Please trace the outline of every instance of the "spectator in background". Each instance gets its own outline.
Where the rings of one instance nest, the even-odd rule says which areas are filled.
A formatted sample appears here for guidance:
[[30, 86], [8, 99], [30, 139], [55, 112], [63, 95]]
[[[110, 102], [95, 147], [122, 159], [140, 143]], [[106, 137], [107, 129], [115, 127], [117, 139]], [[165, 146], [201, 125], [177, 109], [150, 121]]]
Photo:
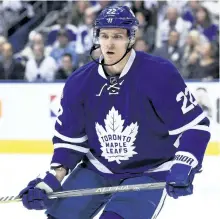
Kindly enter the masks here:
[[138, 12], [142, 12], [144, 15], [146, 21], [149, 26], [152, 25], [155, 27], [156, 27], [157, 23], [157, 8], [156, 10], [157, 5], [157, 1], [155, 0], [149, 0], [141, 1], [137, 0], [135, 1], [131, 1], [129, 5], [131, 9], [134, 13], [135, 15]]
[[[44, 42], [44, 38], [42, 34], [34, 31], [32, 31], [29, 36], [29, 41], [27, 45], [19, 54], [21, 57], [25, 57], [27, 60], [32, 59], [34, 58], [33, 47], [35, 45], [43, 45], [43, 47], [45, 43]], [[49, 55], [51, 51], [51, 47], [46, 47], [45, 50], [44, 55], [47, 56]]]
[[159, 56], [160, 56], [171, 61], [177, 68], [181, 73], [181, 60], [183, 55], [183, 51], [179, 44], [180, 33], [174, 30], [172, 30], [169, 34], [168, 42], [161, 47], [162, 48], [157, 48], [153, 53], [154, 55]]
[[201, 6], [200, 2], [196, 0], [192, 0], [194, 1], [188, 1], [186, 5], [183, 9], [182, 14], [182, 18], [186, 21], [190, 22], [193, 25], [195, 23], [196, 17], [196, 13], [197, 11]]
[[144, 16], [146, 21], [149, 22], [151, 15], [150, 11], [149, 10], [145, 8], [144, 1], [140, 1], [138, 0], [136, 1], [132, 1], [131, 3], [131, 7], [130, 7], [131, 9], [134, 13], [135, 14], [138, 12], [142, 12]]
[[210, 18], [213, 20], [211, 21], [217, 25], [219, 25], [219, 1], [217, 0], [213, 0], [211, 1], [202, 1], [201, 4], [204, 8], [205, 7], [210, 13]]
[[217, 40], [212, 42], [212, 45], [213, 43], [215, 50], [214, 55], [218, 61], [219, 59], [219, 47], [220, 49], [219, 44], [219, 31], [218, 29], [217, 36]]
[[181, 12], [186, 5], [188, 1], [189, 0], [180, 0], [182, 1], [178, 0], [167, 0], [165, 1], [168, 7], [174, 7], [179, 11], [177, 12]]
[[196, 21], [193, 27], [193, 29], [197, 29], [200, 33], [205, 35], [209, 40], [210, 41], [215, 41], [217, 40], [218, 26], [212, 23], [210, 16], [210, 14], [206, 8], [205, 7], [201, 7], [197, 10], [196, 15]]
[[135, 43], [134, 48], [136, 51], [141, 51], [149, 53], [149, 47], [145, 40], [141, 38], [138, 38]]
[[69, 39], [69, 41], [76, 41], [77, 35], [77, 30], [76, 26], [72, 25], [73, 24], [68, 24], [67, 14], [61, 13], [57, 22], [57, 24], [53, 25], [51, 28], [50, 32], [48, 33], [47, 40], [47, 45], [53, 46], [56, 42], [58, 34], [60, 30], [65, 30]]
[[25, 77], [29, 82], [38, 81], [53, 81], [55, 77], [55, 74], [57, 70], [57, 65], [55, 61], [52, 57], [49, 56], [45, 57], [44, 54], [44, 46], [41, 44], [35, 44], [33, 47], [34, 58], [31, 58], [31, 59], [27, 61], [25, 72]]
[[[73, 4], [72, 11], [71, 15], [72, 13], [72, 24], [75, 24], [73, 25], [78, 26], [84, 24], [84, 16], [87, 11], [87, 10], [90, 6], [90, 5], [89, 1], [74, 1]], [[92, 14], [93, 12], [94, 14], [93, 10], [90, 10]]]
[[155, 43], [156, 31], [154, 26], [152, 25], [148, 25], [148, 23], [144, 14], [142, 11], [138, 11], [140, 12], [136, 12], [135, 16], [139, 22], [139, 28], [136, 34], [136, 38], [138, 39], [139, 38], [143, 39], [147, 45], [148, 49], [148, 52], [152, 52], [154, 48]]
[[2, 59], [2, 52], [4, 43], [8, 42], [7, 41], [7, 40], [4, 36], [0, 36], [0, 62]]
[[77, 69], [75, 68], [74, 67], [71, 54], [69, 54], [67, 53], [62, 56], [62, 62], [61, 66], [58, 70], [56, 74], [55, 79], [57, 79], [64, 80], [68, 78], [70, 74], [73, 74], [71, 73]]
[[78, 27], [78, 32], [76, 44], [76, 48], [75, 52], [77, 53], [78, 63], [81, 66], [88, 62], [89, 58], [90, 58], [89, 55], [90, 48], [91, 48], [93, 44], [92, 41], [93, 34], [93, 30], [92, 25], [93, 27], [94, 20], [96, 16], [95, 12], [94, 12], [90, 10], [87, 10], [84, 12], [83, 19], [84, 22], [79, 24]]
[[4, 28], [7, 28], [13, 24], [17, 21], [19, 20], [20, 12], [22, 8], [22, 1], [20, 0], [15, 1], [9, 0], [3, 0], [1, 4], [1, 11], [2, 9], [1, 16], [2, 14], [1, 18], [3, 21]]
[[179, 33], [180, 33], [180, 37], [179, 44], [181, 47], [184, 45], [186, 38], [187, 35], [191, 27], [191, 23], [189, 22], [184, 21], [179, 15], [177, 9], [173, 7], [168, 7], [166, 17], [166, 19], [159, 25], [157, 33], [157, 38], [156, 45], [158, 48], [162, 46], [163, 44], [167, 42], [169, 35], [170, 31], [175, 30]]
[[206, 43], [200, 46], [200, 49], [201, 59], [196, 63], [192, 66], [189, 78], [196, 79], [200, 79], [204, 81], [210, 81], [214, 79], [219, 79], [219, 65], [218, 61], [213, 58], [214, 49], [213, 48], [212, 44], [209, 42]]
[[12, 45], [9, 43], [4, 43], [2, 46], [2, 59], [0, 62], [0, 79], [17, 79], [21, 80], [24, 79], [24, 67], [21, 63], [17, 62], [13, 56], [13, 52]]
[[186, 41], [186, 42], [183, 48], [183, 56], [181, 61], [182, 65], [182, 69], [181, 73], [184, 78], [186, 79], [188, 78], [190, 73], [192, 70], [191, 68], [199, 61], [200, 57], [200, 46], [205, 43], [209, 41], [208, 40], [205, 36], [201, 34], [196, 30], [191, 30], [188, 35]]
[[51, 52], [50, 56], [54, 58], [57, 63], [58, 66], [62, 65], [61, 64], [62, 56], [66, 53], [67, 53], [71, 54], [73, 62], [74, 65], [77, 66], [77, 61], [78, 63], [77, 56], [75, 50], [75, 44], [69, 41], [68, 35], [66, 31], [64, 30], [60, 30], [57, 35], [57, 46], [54, 47]]

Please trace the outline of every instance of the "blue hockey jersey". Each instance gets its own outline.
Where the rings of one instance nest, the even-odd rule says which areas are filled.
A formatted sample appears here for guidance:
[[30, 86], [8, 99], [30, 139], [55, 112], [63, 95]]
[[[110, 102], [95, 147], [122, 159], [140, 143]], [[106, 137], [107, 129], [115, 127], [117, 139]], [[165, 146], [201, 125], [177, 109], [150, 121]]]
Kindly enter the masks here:
[[138, 173], [166, 170], [170, 168], [171, 161], [177, 151], [186, 151], [192, 153], [201, 163], [203, 158], [210, 135], [208, 127], [208, 120], [200, 107], [184, 82], [176, 68], [167, 60], [144, 53], [132, 50], [131, 55], [126, 65], [120, 75], [112, 76], [106, 76], [102, 66], [94, 62], [91, 62], [77, 70], [67, 81], [64, 88], [61, 100], [61, 105], [55, 127], [55, 133], [53, 138], [54, 152], [51, 165], [61, 164], [71, 169], [73, 169], [79, 161], [83, 160], [88, 167], [101, 173], [101, 174], [126, 175]]

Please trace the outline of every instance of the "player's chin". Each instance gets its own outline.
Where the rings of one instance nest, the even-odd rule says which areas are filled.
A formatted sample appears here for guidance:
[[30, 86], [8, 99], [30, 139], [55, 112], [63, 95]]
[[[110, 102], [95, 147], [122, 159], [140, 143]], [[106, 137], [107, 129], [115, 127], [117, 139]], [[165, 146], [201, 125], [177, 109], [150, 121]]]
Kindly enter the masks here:
[[111, 64], [112, 62], [116, 62], [117, 61], [117, 57], [115, 55], [107, 56], [109, 55], [105, 56], [104, 57], [106, 64]]

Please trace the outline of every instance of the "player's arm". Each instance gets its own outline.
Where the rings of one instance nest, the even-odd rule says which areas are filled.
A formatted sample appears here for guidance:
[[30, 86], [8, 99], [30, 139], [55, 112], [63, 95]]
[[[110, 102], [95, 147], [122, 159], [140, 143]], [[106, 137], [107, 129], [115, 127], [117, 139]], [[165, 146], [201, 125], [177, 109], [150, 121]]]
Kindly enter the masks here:
[[183, 151], [187, 152], [191, 154], [195, 157], [199, 164], [201, 164], [203, 159], [206, 148], [210, 138], [209, 121], [202, 109], [197, 103], [193, 95], [188, 88], [179, 73], [177, 69], [168, 61], [164, 61], [158, 69], [158, 71], [161, 70], [160, 75], [155, 82], [157, 84], [156, 89], [151, 91], [151, 98], [156, 110], [161, 118], [167, 126], [170, 134], [176, 136], [177, 141], [174, 146], [178, 148], [178, 152]]
[[[171, 175], [169, 175], [168, 180], [177, 186], [191, 186], [194, 175], [201, 167], [207, 145], [210, 139], [209, 121], [205, 114], [184, 82], [177, 69], [168, 61], [164, 61], [157, 68], [161, 77], [158, 77], [155, 83], [157, 84], [156, 89], [151, 91], [151, 98], [156, 110], [161, 118], [167, 126], [170, 135], [176, 136], [176, 141], [174, 145], [177, 149], [174, 160], [174, 164], [171, 169]], [[187, 193], [181, 192], [175, 194], [168, 190], [168, 192], [171, 196], [180, 195], [187, 195]], [[192, 189], [187, 190], [192, 192]]]
[[62, 167], [67, 170], [70, 169], [74, 169], [76, 165], [80, 162], [85, 154], [89, 151], [88, 144], [88, 138], [85, 131], [85, 114], [80, 86], [81, 86], [81, 83], [73, 79], [67, 82], [63, 90], [63, 94], [62, 94], [60, 107], [57, 118], [55, 126], [55, 130], [53, 139], [54, 151], [51, 163], [51, 168], [56, 169], [56, 167]]
[[54, 151], [51, 163], [51, 169], [45, 173], [41, 174], [35, 179], [30, 182], [27, 187], [22, 190], [19, 195], [22, 199], [23, 204], [26, 208], [39, 210], [47, 208], [53, 204], [53, 200], [48, 200], [46, 193], [48, 193], [62, 190], [61, 182], [66, 174], [67, 174], [69, 169], [74, 169], [75, 166], [81, 161], [83, 157], [89, 150], [87, 146], [87, 136], [85, 132], [85, 124], [84, 111], [82, 97], [80, 87], [80, 83], [75, 81], [73, 77], [67, 81], [63, 90], [63, 94], [61, 100], [61, 105], [56, 122], [55, 127], [55, 131], [53, 139]]

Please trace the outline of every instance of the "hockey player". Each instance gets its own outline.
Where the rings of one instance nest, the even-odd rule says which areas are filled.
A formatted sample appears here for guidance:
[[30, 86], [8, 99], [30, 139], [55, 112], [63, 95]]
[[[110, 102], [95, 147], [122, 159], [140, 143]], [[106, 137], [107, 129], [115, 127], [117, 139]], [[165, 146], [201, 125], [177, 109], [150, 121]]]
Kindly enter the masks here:
[[[166, 193], [173, 198], [193, 194], [193, 182], [194, 176], [201, 168], [204, 155], [210, 137], [209, 126], [209, 121], [184, 82], [176, 68], [167, 60], [141, 52], [135, 52], [132, 48], [135, 41], [135, 36], [138, 26], [138, 22], [131, 10], [125, 6], [105, 8], [96, 19], [94, 27], [94, 38], [95, 44], [90, 52], [100, 47], [102, 54], [99, 60], [93, 61], [78, 69], [66, 82], [61, 100], [61, 104], [55, 127], [55, 133], [53, 139], [54, 151], [51, 163], [51, 170], [31, 181], [26, 188], [19, 192], [24, 206], [29, 209], [47, 209], [46, 213], [49, 218], [64, 219], [88, 219], [93, 218], [101, 207], [106, 205], [100, 219], [125, 219], [156, 218], [162, 208]], [[51, 200], [47, 198], [47, 192], [66, 190], [157, 182], [166, 180], [166, 188], [159, 190], [120, 193]], [[69, 170], [73, 170], [62, 185], [61, 182]]]

